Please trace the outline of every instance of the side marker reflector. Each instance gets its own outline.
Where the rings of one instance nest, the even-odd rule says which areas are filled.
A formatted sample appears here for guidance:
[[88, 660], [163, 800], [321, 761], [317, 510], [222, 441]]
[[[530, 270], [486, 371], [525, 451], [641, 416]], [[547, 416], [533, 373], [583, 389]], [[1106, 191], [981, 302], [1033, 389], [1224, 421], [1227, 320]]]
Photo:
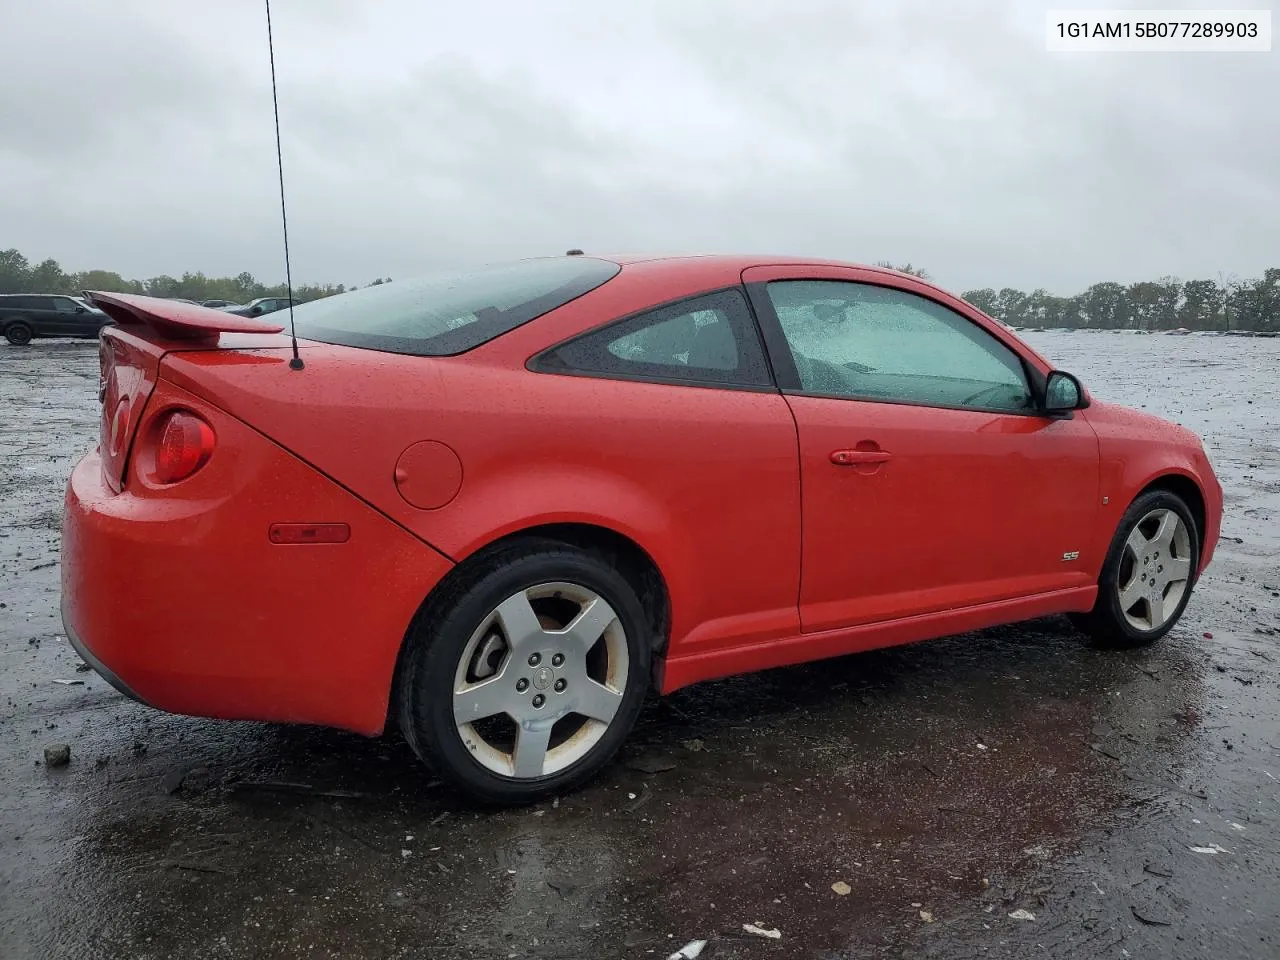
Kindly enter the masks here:
[[275, 523], [269, 527], [269, 538], [272, 543], [283, 544], [346, 543], [350, 537], [350, 526], [345, 523]]

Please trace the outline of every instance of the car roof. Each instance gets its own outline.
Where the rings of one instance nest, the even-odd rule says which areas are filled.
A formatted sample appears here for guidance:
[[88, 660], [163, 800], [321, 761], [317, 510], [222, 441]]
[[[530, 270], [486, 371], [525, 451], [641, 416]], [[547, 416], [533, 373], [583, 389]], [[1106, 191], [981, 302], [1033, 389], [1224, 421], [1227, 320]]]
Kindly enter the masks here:
[[703, 267], [714, 272], [737, 273], [749, 268], [767, 266], [800, 266], [841, 267], [899, 277], [909, 276], [918, 281], [920, 277], [882, 266], [818, 257], [806, 257], [793, 255], [697, 254], [644, 255], [640, 254], [586, 254], [627, 267], [643, 266], [648, 270], [660, 271], [665, 267], [683, 270], [693, 267]]
[[838, 266], [897, 274], [896, 270], [859, 263], [825, 258], [806, 257], [793, 255], [741, 254], [583, 254], [624, 266], [643, 263], [658, 264], [699, 264], [722, 269], [744, 269], [757, 266], [780, 265], [803, 265]]
[[618, 264], [624, 269], [633, 272], [638, 270], [657, 278], [667, 271], [687, 275], [692, 271], [705, 274], [709, 282], [735, 282], [743, 270], [755, 267], [773, 266], [818, 267], [841, 267], [896, 278], [908, 278], [915, 283], [945, 293], [950, 293], [927, 279], [882, 266], [825, 258], [790, 255], [744, 254], [673, 254], [669, 255], [615, 254], [582, 254]]

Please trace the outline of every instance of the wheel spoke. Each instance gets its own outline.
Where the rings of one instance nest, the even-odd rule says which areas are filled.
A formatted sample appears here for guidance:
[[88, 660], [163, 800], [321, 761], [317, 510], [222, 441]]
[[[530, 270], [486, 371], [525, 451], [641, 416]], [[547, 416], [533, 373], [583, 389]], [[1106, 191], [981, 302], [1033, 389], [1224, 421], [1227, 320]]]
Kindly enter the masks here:
[[622, 699], [621, 694], [587, 677], [578, 686], [574, 711], [589, 718], [605, 723], [610, 723], [620, 707]]
[[617, 615], [609, 604], [602, 597], [596, 597], [588, 603], [584, 604], [578, 614], [561, 633], [565, 639], [574, 643], [581, 654], [585, 655], [595, 644], [611, 624], [617, 619]]
[[1190, 571], [1190, 561], [1187, 559], [1172, 557], [1164, 561], [1165, 571], [1168, 577], [1168, 582], [1173, 583], [1177, 583], [1189, 579]]
[[520, 650], [544, 635], [544, 631], [530, 603], [528, 596], [523, 591], [508, 598], [495, 611], [497, 619], [510, 646], [513, 651]]
[[1150, 616], [1150, 623], [1151, 629], [1155, 629], [1163, 624], [1165, 618], [1164, 607], [1164, 600], [1162, 592], [1156, 591], [1153, 596], [1149, 597], [1147, 603]]
[[512, 757], [512, 774], [517, 777], [537, 777], [542, 776], [553, 724], [547, 721], [527, 721], [518, 726], [515, 745]]
[[1128, 584], [1119, 593], [1120, 606], [1123, 611], [1128, 612], [1143, 595], [1142, 584], [1137, 576], [1133, 576]]
[[1140, 528], [1135, 526], [1129, 535], [1126, 541], [1127, 546], [1133, 553], [1135, 557], [1141, 557], [1147, 550], [1149, 546], [1149, 542], [1142, 533]]
[[513, 693], [510, 682], [504, 680], [505, 665], [496, 675], [479, 683], [470, 684], [454, 693], [453, 706], [455, 721], [459, 724], [471, 723], [492, 716], [507, 713], [509, 705], [508, 700]]
[[1165, 512], [1161, 518], [1156, 531], [1151, 540], [1152, 544], [1167, 548], [1171, 544], [1180, 522], [1176, 514], [1170, 510]]

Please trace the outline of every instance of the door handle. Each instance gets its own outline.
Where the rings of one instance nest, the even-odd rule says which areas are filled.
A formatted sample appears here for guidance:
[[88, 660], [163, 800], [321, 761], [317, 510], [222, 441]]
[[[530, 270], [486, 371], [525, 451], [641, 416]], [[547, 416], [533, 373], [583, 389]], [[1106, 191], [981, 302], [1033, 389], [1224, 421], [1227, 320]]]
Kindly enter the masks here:
[[849, 466], [871, 464], [881, 464], [889, 460], [892, 456], [889, 452], [881, 450], [842, 449], [833, 451], [830, 455], [830, 461], [834, 464], [840, 466]]

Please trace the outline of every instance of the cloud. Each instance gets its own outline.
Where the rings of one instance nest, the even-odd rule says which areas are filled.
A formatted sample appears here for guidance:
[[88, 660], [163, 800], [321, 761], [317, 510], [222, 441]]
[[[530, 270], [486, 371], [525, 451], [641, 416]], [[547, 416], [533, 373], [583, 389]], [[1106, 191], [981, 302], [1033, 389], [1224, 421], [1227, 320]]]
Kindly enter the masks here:
[[[1261, 273], [1279, 250], [1280, 188], [1274, 173], [1280, 129], [1267, 119], [1280, 70], [1267, 54], [1062, 55], [1043, 50], [1043, 5], [1009, 2], [804, 3], [654, 0], [641, 6], [561, 1], [472, 5], [276, 0], [273, 7], [295, 279], [347, 282], [566, 249], [791, 253], [924, 264], [948, 286], [1007, 285], [1072, 292], [1095, 280]], [[265, 27], [259, 5], [48, 0], [9, 13], [6, 74], [23, 78], [0, 89], [0, 244], [77, 269], [99, 266], [141, 276], [195, 269], [278, 278], [283, 271]], [[49, 49], [58, 49], [61, 70], [49, 70]]]

